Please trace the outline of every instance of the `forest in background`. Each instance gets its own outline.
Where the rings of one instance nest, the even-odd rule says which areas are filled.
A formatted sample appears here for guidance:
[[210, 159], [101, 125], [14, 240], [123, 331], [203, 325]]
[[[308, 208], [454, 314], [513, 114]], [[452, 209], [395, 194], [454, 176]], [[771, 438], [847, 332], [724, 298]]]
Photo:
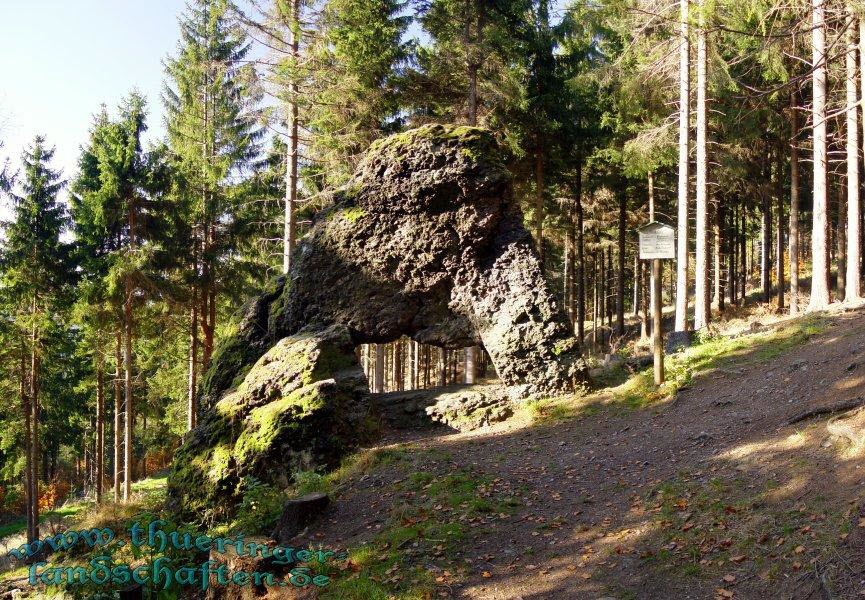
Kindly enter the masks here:
[[[858, 44], [865, 34], [858, 4], [831, 3], [598, 1], [570, 1], [555, 20], [548, 0], [328, 0], [256, 0], [239, 8], [227, 0], [192, 0], [181, 18], [181, 39], [166, 68], [164, 102], [167, 136], [160, 143], [144, 148], [148, 100], [133, 92], [117, 107], [95, 107], [89, 140], [82, 144], [77, 172], [65, 180], [52, 166], [51, 139], [36, 138], [23, 156], [21, 171], [4, 170], [2, 180], [13, 217], [5, 224], [0, 259], [3, 353], [0, 384], [8, 400], [0, 410], [0, 512], [28, 516], [28, 538], [38, 537], [39, 514], [74, 493], [118, 500], [129, 498], [132, 480], [165, 468], [184, 433], [197, 423], [197, 392], [222, 338], [236, 326], [230, 317], [272, 277], [288, 270], [291, 250], [317, 210], [347, 181], [359, 158], [373, 140], [428, 122], [462, 123], [490, 128], [508, 150], [515, 188], [550, 282], [554, 284], [588, 355], [618, 350], [626, 335], [647, 335], [647, 269], [637, 258], [635, 228], [655, 218], [678, 226], [678, 258], [664, 273], [665, 303], [674, 306], [676, 330], [705, 328], [715, 314], [744, 301], [753, 280], [763, 301], [789, 311], [824, 309], [832, 299], [857, 300], [861, 270], [859, 106], [865, 87]], [[446, 351], [406, 341], [361, 349], [374, 391], [438, 385], [483, 376], [487, 361], [476, 349]], [[810, 300], [798, 280], [812, 273]], [[407, 41], [410, 26], [422, 29], [419, 41]]]

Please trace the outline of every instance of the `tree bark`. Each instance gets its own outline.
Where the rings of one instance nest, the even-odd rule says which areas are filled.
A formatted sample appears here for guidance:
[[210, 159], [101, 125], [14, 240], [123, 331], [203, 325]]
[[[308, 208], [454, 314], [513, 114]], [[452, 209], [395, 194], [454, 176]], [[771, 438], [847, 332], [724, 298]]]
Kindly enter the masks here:
[[679, 89], [679, 138], [678, 145], [679, 153], [678, 176], [678, 222], [675, 326], [676, 331], [685, 331], [688, 327], [688, 275], [689, 271], [688, 240], [689, 186], [689, 137], [690, 109], [689, 52], [690, 48], [689, 35], [689, 0], [680, 0]]
[[375, 360], [373, 372], [373, 380], [374, 382], [373, 393], [383, 393], [384, 389], [385, 355], [385, 348], [384, 344], [375, 344]]
[[814, 171], [813, 182], [812, 274], [811, 293], [808, 312], [826, 309], [829, 303], [827, 247], [828, 222], [827, 217], [827, 160], [826, 93], [825, 0], [812, 0], [812, 90], [813, 167]]
[[535, 199], [534, 216], [535, 236], [540, 266], [543, 270], [545, 256], [543, 236], [544, 206], [544, 160], [540, 136], [538, 135], [536, 139], [537, 147], [535, 153], [535, 176], [536, 194]]
[[576, 331], [578, 340], [582, 344], [585, 336], [584, 325], [586, 310], [585, 275], [584, 221], [583, 207], [581, 198], [582, 192], [582, 181], [581, 172], [582, 166], [581, 155], [578, 154], [575, 196], [577, 225], [577, 270], [576, 278], [577, 292], [577, 310], [576, 321], [577, 327]]
[[39, 462], [40, 455], [39, 432], [39, 362], [38, 353], [39, 337], [36, 323], [37, 311], [37, 299], [35, 294], [32, 301], [32, 309], [31, 314], [32, 320], [30, 341], [31, 345], [30, 385], [29, 396], [30, 408], [32, 412], [31, 418], [32, 440], [31, 446], [32, 458], [30, 466], [32, 470], [32, 492], [31, 497], [32, 527], [35, 540], [39, 538]]
[[625, 322], [624, 318], [625, 310], [625, 257], [627, 197], [623, 192], [619, 199], [618, 246], [618, 252], [616, 306], [616, 333], [618, 337], [623, 337], [625, 333]]
[[846, 294], [846, 267], [847, 263], [845, 226], [847, 209], [846, 204], [846, 187], [843, 183], [838, 186], [838, 192], [836, 232], [837, 282], [837, 298], [839, 301], [844, 299]]
[[113, 462], [114, 478], [114, 501], [119, 503], [121, 495], [121, 475], [122, 471], [121, 466], [122, 462], [121, 452], [122, 442], [121, 438], [122, 424], [121, 419], [122, 409], [122, 358], [121, 354], [122, 338], [122, 332], [118, 329], [115, 336], [115, 362], [116, 368], [114, 376], [114, 429], [113, 433], [114, 439], [114, 458]]
[[[288, 273], [290, 269], [291, 253], [294, 248], [296, 240], [296, 210], [298, 183], [298, 156], [299, 118], [297, 73], [292, 73], [289, 85], [289, 113], [288, 118], [289, 140], [287, 150], [286, 181], [283, 251], [283, 273]], [[300, 0], [292, 0], [289, 30], [288, 35], [288, 43], [293, 69], [297, 68], [299, 62], [300, 22]]]
[[851, 12], [847, 33], [846, 72], [846, 115], [847, 191], [847, 254], [845, 292], [844, 302], [855, 303], [860, 299], [860, 216], [859, 195], [859, 141], [857, 84], [856, 35], [855, 18]]
[[798, 133], [799, 135], [798, 110], [795, 91], [790, 95], [791, 113], [791, 134], [790, 151], [791, 171], [790, 180], [791, 184], [790, 199], [789, 230], [790, 294], [790, 314], [796, 316], [799, 312], [799, 176]]
[[707, 63], [705, 20], [705, 4], [703, 0], [698, 0], [697, 6], [698, 14], [697, 41], [697, 63], [696, 148], [696, 235], [695, 276], [695, 300], [694, 329], [699, 330], [708, 325], [710, 318], [708, 283], [708, 208], [707, 155], [707, 113], [706, 109]]
[[197, 302], [194, 292], [192, 305], [190, 311], [190, 333], [188, 384], [187, 430], [190, 431], [197, 426], [198, 401], [197, 403], [197, 365], [198, 343], [198, 325]]
[[20, 350], [19, 379], [19, 393], [21, 404], [24, 429], [25, 475], [25, 507], [27, 526], [27, 543], [32, 542], [38, 538], [35, 526], [33, 506], [36, 500], [34, 495], [33, 466], [34, 456], [32, 444], [33, 440], [32, 433], [32, 410], [26, 384], [27, 375], [26, 366], [26, 350], [23, 340]]
[[783, 310], [784, 306], [785, 278], [784, 267], [784, 230], [783, 226], [784, 222], [784, 157], [783, 148], [779, 146], [776, 164], [776, 201], [777, 205], [776, 254], [777, 296], [779, 310]]
[[104, 411], [104, 368], [101, 347], [97, 352], [96, 393], [96, 466], [95, 486], [96, 494], [96, 502], [101, 504], [104, 485], [104, 420], [105, 416]]
[[760, 265], [761, 281], [763, 296], [763, 302], [768, 303], [771, 299], [771, 255], [772, 235], [771, 200], [768, 192], [764, 191], [761, 198], [761, 249], [760, 256], [761, 260]]

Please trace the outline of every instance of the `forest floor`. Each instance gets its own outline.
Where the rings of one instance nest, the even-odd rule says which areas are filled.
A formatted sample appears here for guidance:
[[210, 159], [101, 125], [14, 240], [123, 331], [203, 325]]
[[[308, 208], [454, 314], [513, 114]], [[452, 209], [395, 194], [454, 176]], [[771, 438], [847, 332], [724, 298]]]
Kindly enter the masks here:
[[742, 598], [853, 598], [865, 593], [865, 469], [861, 467], [864, 447], [829, 435], [826, 414], [786, 426], [788, 421], [807, 410], [865, 397], [865, 313], [839, 311], [783, 322], [760, 334], [709, 339], [670, 362], [671, 383], [655, 392], [645, 372], [580, 399], [561, 399], [532, 404], [508, 422], [475, 432], [404, 432], [364, 455], [363, 468], [352, 468], [335, 489], [335, 505], [305, 541], [351, 549], [351, 560], [322, 597], [334, 598], [447, 597], [492, 600]]
[[[829, 432], [837, 417], [826, 413], [786, 424], [810, 410], [865, 399], [865, 312], [837, 310], [791, 320], [769, 312], [736, 314], [734, 309], [713, 335], [668, 360], [668, 384], [656, 390], [649, 370], [633, 373], [622, 366], [605, 371], [590, 395], [528, 403], [506, 422], [468, 433], [444, 429], [388, 432], [382, 443], [349, 457], [342, 469], [326, 477], [307, 474], [298, 491], [326, 489], [334, 500], [326, 516], [291, 544], [349, 549], [350, 560], [314, 570], [331, 574], [334, 581], [318, 595], [321, 599], [364, 600], [459, 598], [482, 600], [617, 600], [862, 598], [865, 583], [865, 435], [852, 441]], [[88, 510], [53, 525], [110, 523], [160, 503], [165, 478], [140, 482], [140, 503]], [[4, 573], [4, 578], [21, 577], [20, 569]], [[0, 540], [8, 546], [21, 536]]]

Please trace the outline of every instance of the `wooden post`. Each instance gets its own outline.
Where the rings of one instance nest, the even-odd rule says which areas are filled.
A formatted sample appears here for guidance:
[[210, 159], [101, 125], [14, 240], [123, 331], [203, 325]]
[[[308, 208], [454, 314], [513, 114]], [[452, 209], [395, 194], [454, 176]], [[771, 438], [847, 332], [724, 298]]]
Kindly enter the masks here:
[[664, 360], [661, 295], [661, 259], [652, 259], [652, 268], [653, 276], [652, 280], [653, 316], [653, 324], [652, 328], [653, 332], [654, 368], [654, 379], [655, 385], [661, 385], [664, 381]]

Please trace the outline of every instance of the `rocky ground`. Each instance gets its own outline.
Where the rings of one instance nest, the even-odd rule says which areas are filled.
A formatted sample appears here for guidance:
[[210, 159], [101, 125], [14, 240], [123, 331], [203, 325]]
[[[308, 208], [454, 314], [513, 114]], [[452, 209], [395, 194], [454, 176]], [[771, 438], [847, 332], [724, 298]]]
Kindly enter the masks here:
[[624, 408], [614, 389], [591, 397], [523, 411], [506, 423], [467, 433], [444, 431], [396, 433], [380, 465], [359, 471], [341, 489], [327, 517], [303, 539], [328, 545], [370, 549], [340, 578], [361, 577], [373, 571], [373, 580], [401, 595], [419, 571], [429, 574], [431, 596], [482, 599], [517, 599], [854, 598], [865, 592], [865, 476], [860, 448], [826, 430], [830, 414], [802, 418], [807, 411], [865, 396], [865, 314], [840, 312], [824, 321], [825, 331], [784, 352], [768, 343], [742, 350], [712, 370], [700, 373], [672, 399], [640, 408]]

